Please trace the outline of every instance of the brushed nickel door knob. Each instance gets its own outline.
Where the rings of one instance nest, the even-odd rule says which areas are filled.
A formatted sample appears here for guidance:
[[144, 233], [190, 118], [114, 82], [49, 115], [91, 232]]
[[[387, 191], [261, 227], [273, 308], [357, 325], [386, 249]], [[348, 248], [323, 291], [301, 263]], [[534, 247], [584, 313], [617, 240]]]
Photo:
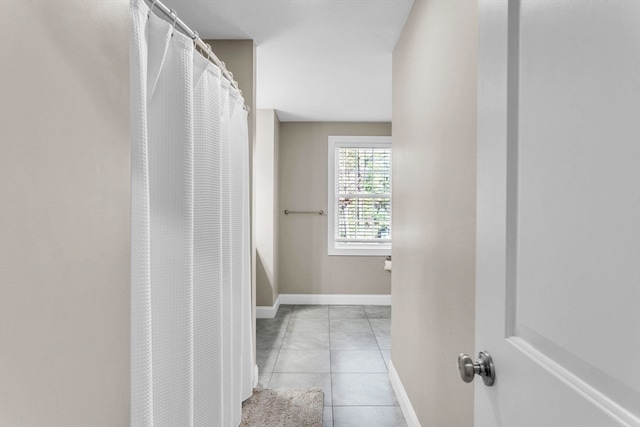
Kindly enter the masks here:
[[458, 365], [460, 377], [463, 381], [468, 383], [472, 381], [475, 375], [479, 375], [482, 376], [483, 381], [486, 386], [492, 386], [495, 381], [495, 370], [491, 356], [486, 351], [482, 351], [478, 354], [478, 358], [475, 363], [468, 355], [463, 353], [458, 356]]

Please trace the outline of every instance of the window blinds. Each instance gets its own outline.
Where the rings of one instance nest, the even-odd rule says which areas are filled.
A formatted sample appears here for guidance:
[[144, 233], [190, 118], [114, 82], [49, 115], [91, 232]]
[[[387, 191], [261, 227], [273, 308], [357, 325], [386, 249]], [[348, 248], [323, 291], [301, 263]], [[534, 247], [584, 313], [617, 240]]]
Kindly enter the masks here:
[[335, 241], [344, 244], [358, 244], [390, 242], [391, 237], [391, 148], [373, 147], [356, 148], [352, 147], [336, 147], [336, 173], [335, 204], [337, 217], [335, 223]]

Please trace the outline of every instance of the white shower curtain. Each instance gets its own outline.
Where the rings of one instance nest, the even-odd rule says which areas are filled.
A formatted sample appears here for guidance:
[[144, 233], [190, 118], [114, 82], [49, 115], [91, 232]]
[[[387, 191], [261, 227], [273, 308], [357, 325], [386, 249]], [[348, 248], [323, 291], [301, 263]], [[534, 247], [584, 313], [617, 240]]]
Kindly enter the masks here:
[[222, 75], [220, 69], [196, 52], [190, 38], [172, 29], [172, 25], [153, 14], [143, 0], [131, 0], [131, 124], [132, 132], [131, 173], [132, 211], [132, 398], [131, 425], [136, 426], [238, 426], [241, 415], [241, 402], [251, 395], [253, 385], [249, 227], [248, 142], [247, 117], [242, 96]]

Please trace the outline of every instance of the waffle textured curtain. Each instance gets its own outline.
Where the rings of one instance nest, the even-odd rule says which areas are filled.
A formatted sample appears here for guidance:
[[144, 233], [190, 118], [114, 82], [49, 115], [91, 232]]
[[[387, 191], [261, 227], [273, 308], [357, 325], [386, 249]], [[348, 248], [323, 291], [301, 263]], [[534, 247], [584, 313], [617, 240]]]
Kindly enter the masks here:
[[241, 94], [222, 77], [220, 69], [196, 52], [191, 39], [173, 29], [171, 24], [152, 13], [143, 0], [131, 0], [131, 118], [132, 140], [131, 163], [132, 232], [131, 236], [132, 336], [132, 402], [131, 425], [139, 426], [238, 426], [241, 415], [241, 402], [252, 394], [252, 353], [249, 217], [248, 146], [247, 116]]

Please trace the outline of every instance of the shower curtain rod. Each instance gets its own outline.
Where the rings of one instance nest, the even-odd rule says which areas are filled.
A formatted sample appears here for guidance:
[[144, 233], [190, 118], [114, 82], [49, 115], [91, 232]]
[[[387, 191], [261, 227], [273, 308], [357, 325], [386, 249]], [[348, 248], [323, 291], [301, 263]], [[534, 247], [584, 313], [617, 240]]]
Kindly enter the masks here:
[[[211, 46], [207, 44], [201, 39], [196, 31], [190, 29], [178, 16], [176, 10], [170, 9], [159, 0], [146, 0], [150, 5], [150, 12], [153, 12], [155, 8], [162, 12], [165, 16], [168, 19], [181, 29], [185, 34], [193, 40], [195, 45], [201, 49], [202, 53], [206, 54], [208, 59], [221, 69], [222, 74], [230, 83], [242, 96], [242, 91], [239, 87], [238, 83], [234, 80], [233, 75], [226, 67], [225, 63], [218, 58], [213, 52]], [[250, 111], [249, 107], [245, 103], [244, 108], [248, 113]]]

